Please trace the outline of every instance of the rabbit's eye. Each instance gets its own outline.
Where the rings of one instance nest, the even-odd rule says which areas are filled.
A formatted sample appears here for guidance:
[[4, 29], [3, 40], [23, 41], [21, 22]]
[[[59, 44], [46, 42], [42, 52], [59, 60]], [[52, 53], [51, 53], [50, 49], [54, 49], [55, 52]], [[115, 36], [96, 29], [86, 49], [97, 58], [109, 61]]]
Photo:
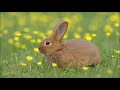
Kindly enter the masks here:
[[45, 45], [47, 46], [51, 44], [51, 42], [46, 42]]

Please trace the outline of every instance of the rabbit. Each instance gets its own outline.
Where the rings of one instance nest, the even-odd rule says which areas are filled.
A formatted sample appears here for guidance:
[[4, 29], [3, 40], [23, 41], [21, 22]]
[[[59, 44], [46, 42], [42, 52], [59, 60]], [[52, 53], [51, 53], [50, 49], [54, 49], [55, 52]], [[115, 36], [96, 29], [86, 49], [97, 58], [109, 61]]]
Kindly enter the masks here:
[[63, 39], [63, 38], [67, 31], [68, 26], [68, 22], [62, 19], [60, 20], [59, 20], [53, 32], [53, 34], [42, 40], [39, 47], [38, 48], [41, 53], [45, 55], [48, 65], [50, 66], [53, 64], [51, 63], [56, 63], [58, 67], [77, 67], [90, 66], [99, 64], [101, 61], [100, 51], [99, 51], [97, 47], [86, 40], [80, 39], [79, 38], [70, 40], [68, 42], [64, 42]]

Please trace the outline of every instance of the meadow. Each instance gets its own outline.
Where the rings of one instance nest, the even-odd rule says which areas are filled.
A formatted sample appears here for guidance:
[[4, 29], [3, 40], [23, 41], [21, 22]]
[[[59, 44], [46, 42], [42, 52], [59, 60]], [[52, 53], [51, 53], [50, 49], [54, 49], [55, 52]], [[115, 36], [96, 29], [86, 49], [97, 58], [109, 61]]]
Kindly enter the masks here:
[[[0, 15], [0, 77], [3, 78], [120, 78], [120, 13], [118, 12], [1, 12]], [[98, 47], [101, 53], [102, 61], [100, 64], [95, 67], [81, 67], [76, 69], [70, 68], [57, 68], [57, 64], [53, 64], [53, 67], [48, 67], [44, 55], [43, 55], [38, 51], [38, 47], [43, 38], [47, 37], [48, 36], [53, 33], [53, 28], [55, 27], [56, 23], [59, 19], [63, 19], [69, 22], [68, 32], [67, 33], [64, 37], [65, 40], [69, 40], [75, 38], [81, 38], [87, 40], [92, 43]]]

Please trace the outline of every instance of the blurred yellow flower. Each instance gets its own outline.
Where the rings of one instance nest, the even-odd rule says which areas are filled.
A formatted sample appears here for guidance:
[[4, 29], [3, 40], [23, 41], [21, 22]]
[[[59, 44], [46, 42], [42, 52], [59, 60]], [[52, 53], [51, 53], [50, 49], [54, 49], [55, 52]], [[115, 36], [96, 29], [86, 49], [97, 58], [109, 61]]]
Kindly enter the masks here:
[[39, 51], [39, 49], [38, 48], [34, 48], [34, 51], [38, 53]]
[[23, 31], [27, 33], [30, 31], [29, 28], [25, 27]]
[[32, 56], [28, 56], [26, 57], [27, 61], [31, 62], [33, 59], [33, 57]]
[[108, 71], [107, 69], [107, 73], [111, 75], [112, 73], [113, 75], [113, 71], [109, 69]]
[[116, 67], [119, 69], [120, 69], [120, 64]]
[[115, 27], [119, 27], [120, 25], [119, 21], [118, 23], [117, 21], [114, 25]]
[[39, 36], [43, 38], [45, 37], [45, 34], [42, 32], [41, 33], [40, 31]]
[[91, 33], [85, 33], [84, 35], [84, 39], [88, 41], [91, 41], [93, 39], [91, 35], [89, 34]]
[[3, 34], [8, 34], [8, 32], [9, 31], [5, 30], [4, 29]]
[[96, 37], [96, 34], [94, 33], [90, 35], [92, 35], [92, 37]]
[[115, 14], [111, 16], [110, 19], [112, 22], [120, 21], [119, 20], [119, 15], [117, 14]]
[[120, 50], [115, 50], [114, 48], [114, 52], [117, 54], [120, 54]]
[[14, 40], [17, 41], [19, 40], [19, 37], [14, 37]]
[[47, 35], [51, 35], [53, 32], [53, 30], [48, 30]]
[[37, 43], [40, 43], [41, 41], [41, 39], [37, 39]]
[[8, 43], [12, 45], [14, 41], [13, 39], [9, 39], [8, 42]]
[[66, 33], [64, 37], [63, 36], [64, 39], [68, 38], [68, 35]]
[[36, 65], [41, 65], [43, 63], [40, 61], [36, 63], [38, 64]]
[[22, 67], [26, 67], [28, 65], [25, 63], [21, 63], [20, 64]]
[[15, 34], [14, 35], [19, 37], [19, 36], [23, 35], [18, 31], [17, 31], [13, 33]]
[[56, 63], [52, 63], [52, 67], [56, 67], [58, 65]]
[[107, 32], [105, 33], [107, 37], [108, 37], [112, 34], [109, 32]]
[[80, 38], [80, 35], [77, 33], [75, 33], [73, 34], [74, 38]]
[[114, 58], [116, 56], [112, 55], [111, 57]]
[[26, 45], [24, 44], [22, 44], [21, 47], [23, 49], [27, 49]]
[[108, 33], [112, 33], [113, 31], [113, 29], [111, 25], [108, 24], [104, 26], [104, 32]]
[[21, 47], [20, 42], [16, 42], [13, 44], [17, 47], [20, 47], [20, 45]]
[[21, 26], [25, 25], [26, 21], [26, 18], [25, 17], [22, 17], [18, 18], [18, 24]]
[[36, 43], [36, 40], [34, 39], [29, 40], [33, 43]]
[[82, 67], [82, 69], [86, 71], [87, 69], [88, 71], [89, 67]]
[[28, 40], [32, 38], [32, 36], [27, 34], [26, 35], [25, 33], [24, 38]]
[[36, 35], [40, 33], [37, 31], [33, 31], [33, 34], [37, 34]]

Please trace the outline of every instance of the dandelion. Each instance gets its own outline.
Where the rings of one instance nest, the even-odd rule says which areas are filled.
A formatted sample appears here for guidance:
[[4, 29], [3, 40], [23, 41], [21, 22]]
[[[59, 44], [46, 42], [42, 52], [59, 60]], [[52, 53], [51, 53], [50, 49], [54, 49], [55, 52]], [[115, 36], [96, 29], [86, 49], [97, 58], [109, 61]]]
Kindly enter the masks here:
[[27, 34], [26, 35], [25, 33], [24, 38], [28, 40], [32, 38], [32, 36]]
[[107, 37], [108, 37], [112, 34], [109, 32], [107, 32], [105, 33]]
[[57, 67], [57, 64], [56, 63], [52, 63], [52, 67]]
[[26, 45], [24, 44], [22, 45], [21, 46], [22, 49], [27, 49]]
[[80, 35], [77, 33], [75, 33], [73, 34], [74, 38], [80, 38]]
[[90, 68], [86, 67], [82, 67], [82, 69], [86, 71], [87, 70]]
[[36, 65], [41, 65], [43, 63], [40, 61], [36, 63], [38, 64]]
[[111, 21], [114, 22], [118, 21], [119, 19], [119, 15], [115, 14], [116, 15], [112, 15], [110, 18]]
[[109, 25], [105, 25], [104, 30], [104, 32], [108, 33], [112, 33], [113, 31], [113, 30], [112, 26], [108, 24]]
[[115, 27], [119, 27], [120, 26], [119, 23], [115, 23], [114, 25]]
[[38, 53], [39, 52], [38, 48], [34, 48], [34, 51]]
[[34, 39], [29, 40], [33, 43], [36, 43], [36, 40]]
[[40, 31], [39, 36], [43, 38], [45, 37], [45, 34], [42, 32], [41, 33]]
[[116, 56], [112, 55], [111, 57], [114, 58]]
[[96, 37], [96, 34], [92, 34], [91, 33], [92, 37]]
[[41, 41], [41, 39], [37, 39], [37, 43], [40, 43]]
[[93, 40], [92, 39], [92, 35], [91, 37], [90, 33], [85, 33], [84, 38], [85, 39], [89, 41]]
[[28, 65], [25, 63], [21, 63], [20, 64], [22, 67], [26, 67]]
[[40, 33], [37, 31], [33, 31], [33, 34], [37, 34], [36, 35]]
[[107, 73], [111, 75], [112, 73], [113, 75], [113, 71], [109, 69], [108, 71], [107, 69]]
[[114, 48], [114, 52], [117, 54], [120, 54], [120, 50], [115, 50]]
[[19, 32], [17, 31], [13, 33], [15, 34], [14, 35], [19, 37], [19, 36], [23, 35]]
[[8, 43], [12, 45], [14, 41], [13, 39], [9, 39], [8, 42]]
[[53, 32], [53, 30], [49, 30], [47, 33], [47, 35], [51, 35]]
[[116, 67], [119, 69], [120, 69], [120, 64]]
[[14, 40], [17, 41], [19, 40], [19, 37], [14, 37]]
[[30, 31], [29, 28], [26, 27], [26, 29], [25, 27], [23, 31], [26, 33], [28, 33]]
[[33, 57], [32, 56], [28, 56], [26, 57], [27, 61], [31, 62], [33, 59]]

